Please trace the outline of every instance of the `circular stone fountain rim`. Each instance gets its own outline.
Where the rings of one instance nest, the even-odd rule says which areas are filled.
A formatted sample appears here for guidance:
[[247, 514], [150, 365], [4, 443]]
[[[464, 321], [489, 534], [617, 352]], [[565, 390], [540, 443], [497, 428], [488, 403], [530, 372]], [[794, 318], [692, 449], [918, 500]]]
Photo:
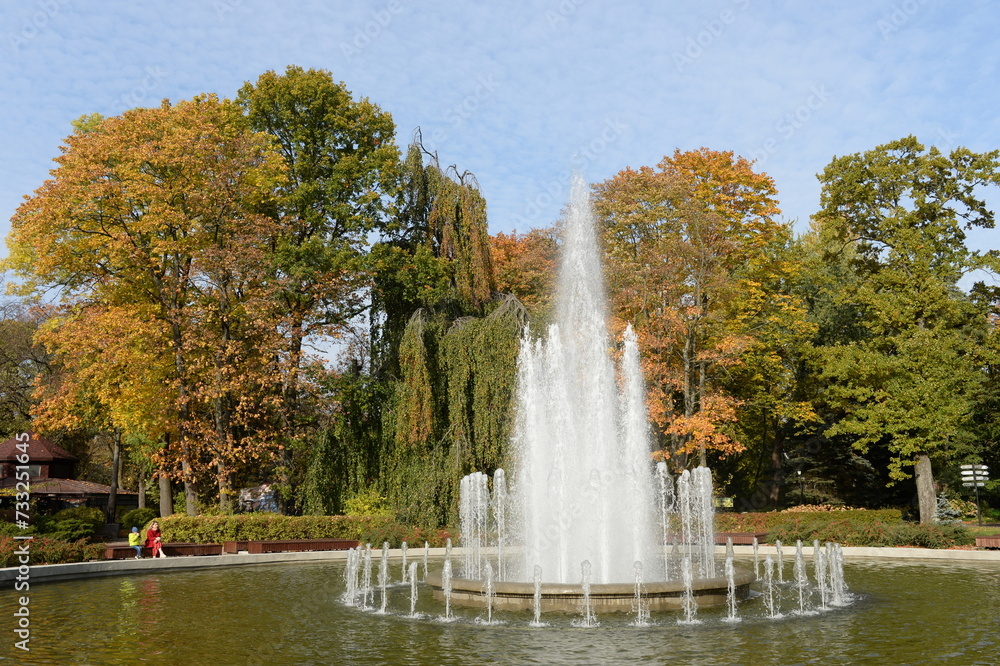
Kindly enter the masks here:
[[[535, 586], [534, 582], [506, 581], [493, 581], [492, 586], [494, 595], [501, 596], [505, 595], [530, 596], [534, 594]], [[635, 596], [635, 582], [629, 583], [592, 583], [589, 587], [591, 596]], [[544, 597], [561, 596], [583, 596], [583, 584], [540, 583], [540, 592]], [[683, 592], [685, 587], [681, 580], [672, 581], [654, 581], [642, 583], [643, 592], [645, 596]], [[486, 582], [482, 580], [459, 578], [451, 578], [451, 590], [456, 591], [486, 593]], [[727, 578], [719, 577], [693, 579], [691, 587], [692, 591], [715, 590], [725, 590], [728, 586]], [[738, 587], [749, 585], [758, 579], [753, 572], [739, 567], [734, 567], [734, 584]], [[442, 574], [428, 572], [425, 582], [433, 588], [443, 589]]]

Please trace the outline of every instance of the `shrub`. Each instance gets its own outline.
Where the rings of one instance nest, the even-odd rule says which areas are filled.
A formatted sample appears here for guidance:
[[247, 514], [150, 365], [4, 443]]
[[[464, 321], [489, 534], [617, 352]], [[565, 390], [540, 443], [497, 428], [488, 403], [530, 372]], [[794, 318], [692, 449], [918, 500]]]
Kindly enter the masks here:
[[345, 501], [345, 515], [353, 517], [362, 517], [367, 516], [381, 518], [388, 518], [393, 516], [392, 510], [388, 504], [387, 498], [378, 494], [374, 489], [367, 489], [350, 498]]
[[451, 535], [445, 530], [427, 530], [404, 525], [386, 517], [358, 516], [289, 516], [267, 513], [236, 515], [200, 516], [175, 515], [159, 520], [164, 540], [201, 543], [216, 543], [229, 540], [267, 540], [317, 538], [345, 538], [380, 546], [386, 540], [395, 548], [404, 540], [409, 543], [422, 545], [425, 540], [433, 546], [442, 546]]
[[36, 523], [36, 533], [50, 536], [54, 538], [69, 541], [92, 537], [100, 532], [105, 523], [104, 513], [100, 509], [93, 507], [75, 507], [62, 510], [51, 516], [40, 516]]
[[717, 513], [715, 517], [716, 530], [722, 532], [769, 532], [777, 526], [796, 522], [803, 523], [826, 523], [845, 520], [858, 524], [887, 523], [902, 523], [902, 512], [898, 509], [880, 509], [876, 510], [856, 509], [822, 508], [815, 510], [807, 510], [797, 507], [792, 510], [761, 513]]
[[83, 540], [69, 542], [43, 537], [36, 537], [30, 541], [17, 540], [8, 536], [0, 536], [0, 567], [19, 566], [19, 555], [14, 551], [29, 543], [30, 565], [79, 562], [99, 559], [103, 558], [104, 546], [99, 544], [90, 544]]
[[858, 523], [846, 520], [825, 522], [808, 522], [796, 521], [775, 527], [769, 533], [769, 542], [779, 539], [786, 543], [794, 543], [797, 539], [809, 544], [817, 538], [820, 542], [834, 541], [846, 546], [886, 547], [908, 546], [930, 548], [945, 548], [973, 544], [974, 538], [962, 526], [924, 525], [915, 523], [893, 522]]
[[158, 512], [150, 508], [137, 508], [127, 512], [121, 517], [120, 522], [123, 529], [127, 532], [131, 531], [131, 527], [138, 527], [142, 529], [151, 521], [158, 517]]

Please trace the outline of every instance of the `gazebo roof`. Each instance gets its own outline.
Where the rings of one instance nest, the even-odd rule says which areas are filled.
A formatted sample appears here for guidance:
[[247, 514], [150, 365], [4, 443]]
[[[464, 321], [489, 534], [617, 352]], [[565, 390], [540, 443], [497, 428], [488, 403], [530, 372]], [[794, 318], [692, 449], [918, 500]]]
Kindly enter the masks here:
[[[79, 459], [55, 444], [35, 433], [30, 433], [30, 440], [26, 442], [28, 455], [31, 463], [58, 461], [66, 461], [75, 462]], [[14, 437], [0, 444], [0, 462], [16, 462], [16, 456], [25, 453], [17, 446], [22, 443]]]
[[[107, 495], [111, 491], [109, 486], [93, 482], [70, 479], [53, 478], [49, 479], [35, 477], [30, 480], [31, 495], [66, 496]], [[0, 480], [0, 488], [10, 488], [15, 486], [16, 481], [15, 477], [8, 477]], [[135, 495], [123, 489], [118, 489], [117, 495]]]

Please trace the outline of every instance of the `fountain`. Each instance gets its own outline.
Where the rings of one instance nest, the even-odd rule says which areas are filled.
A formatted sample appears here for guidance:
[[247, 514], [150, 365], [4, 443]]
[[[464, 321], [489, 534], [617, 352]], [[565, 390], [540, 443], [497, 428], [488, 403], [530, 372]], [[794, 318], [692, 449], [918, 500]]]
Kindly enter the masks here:
[[[532, 340], [525, 331], [519, 355], [513, 445], [515, 467], [510, 475], [497, 469], [492, 479], [478, 471], [463, 478], [460, 488], [461, 573], [450, 577], [449, 604], [482, 606], [487, 599], [483, 577], [487, 561], [496, 561], [488, 602], [494, 608], [582, 612], [588, 602], [593, 609], [629, 612], [635, 604], [635, 563], [645, 564], [644, 602], [650, 610], [727, 604], [729, 582], [715, 564], [711, 471], [704, 467], [685, 470], [674, 480], [663, 463], [653, 465], [637, 336], [630, 326], [624, 332], [617, 372], [612, 358], [602, 271], [593, 214], [584, 182], [574, 179], [565, 233], [556, 304], [556, 319], [542, 339]], [[746, 598], [755, 574], [738, 569], [732, 574], [735, 598]], [[426, 577], [439, 599], [444, 598], [443, 578], [432, 573]], [[690, 568], [690, 580], [669, 580], [682, 561]], [[578, 574], [583, 561], [589, 570], [582, 585]], [[541, 583], [534, 581], [540, 568]]]

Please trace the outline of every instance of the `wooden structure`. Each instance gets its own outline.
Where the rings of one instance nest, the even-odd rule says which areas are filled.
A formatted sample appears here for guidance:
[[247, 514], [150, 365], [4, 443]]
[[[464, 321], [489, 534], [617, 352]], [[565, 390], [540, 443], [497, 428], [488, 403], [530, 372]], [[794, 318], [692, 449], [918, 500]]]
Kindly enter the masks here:
[[715, 534], [715, 543], [718, 545], [725, 545], [728, 539], [732, 540], [733, 545], [752, 545], [755, 536], [759, 545], [767, 542], [767, 533], [735, 532], [719, 532]]
[[294, 552], [344, 550], [358, 547], [359, 543], [357, 540], [329, 538], [325, 539], [264, 540], [251, 540], [229, 541], [223, 542], [223, 548], [226, 553], [235, 554], [243, 550], [251, 554], [275, 553], [280, 552]]
[[[223, 551], [222, 544], [204, 544], [180, 542], [170, 542], [162, 544], [163, 551], [168, 557], [181, 556], [194, 556], [221, 555]], [[104, 556], [106, 560], [132, 559], [136, 556], [133, 548], [127, 545], [116, 544], [106, 546]], [[143, 558], [151, 558], [151, 549], [143, 546]]]
[[[51, 511], [74, 506], [90, 506], [104, 509], [107, 505], [110, 489], [108, 485], [74, 479], [78, 458], [36, 433], [31, 433], [28, 442], [20, 442], [14, 437], [0, 444], [0, 488], [16, 488], [18, 481], [16, 477], [16, 468], [23, 465], [28, 468], [30, 496], [39, 502], [41, 511]], [[116, 505], [123, 509], [138, 507], [138, 495], [118, 489]], [[26, 454], [29, 459], [25, 466], [17, 458]]]
[[1000, 549], [1000, 534], [993, 535], [979, 536], [975, 537], [976, 546], [981, 548], [994, 549]]

